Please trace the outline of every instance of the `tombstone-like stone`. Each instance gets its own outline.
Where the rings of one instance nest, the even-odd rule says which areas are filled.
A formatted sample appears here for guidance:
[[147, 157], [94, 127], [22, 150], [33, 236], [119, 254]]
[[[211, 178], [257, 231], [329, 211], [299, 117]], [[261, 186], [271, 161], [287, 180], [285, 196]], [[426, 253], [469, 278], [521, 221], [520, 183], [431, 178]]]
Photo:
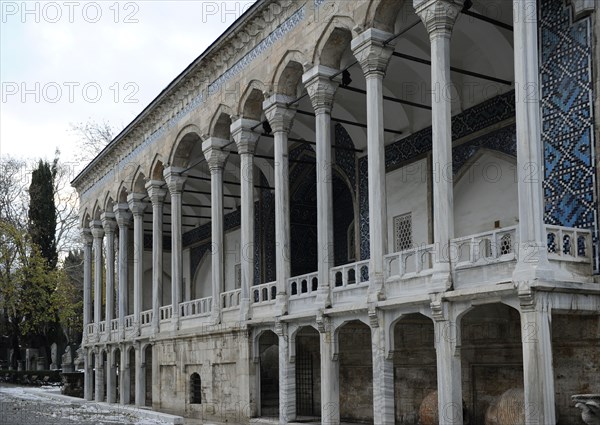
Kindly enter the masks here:
[[85, 366], [85, 362], [83, 348], [80, 347], [80, 348], [76, 350], [75, 366], [75, 370], [84, 370]]
[[37, 370], [37, 359], [39, 355], [39, 349], [29, 348], [25, 350], [25, 370]]
[[70, 345], [65, 348], [65, 352], [62, 356], [62, 368], [63, 372], [74, 372], [74, 366], [71, 346]]
[[51, 361], [50, 370], [55, 370], [59, 368], [58, 355], [58, 347], [56, 343], [51, 344]]
[[36, 361], [35, 370], [40, 371], [46, 370], [47, 366], [45, 357], [43, 356], [38, 356]]

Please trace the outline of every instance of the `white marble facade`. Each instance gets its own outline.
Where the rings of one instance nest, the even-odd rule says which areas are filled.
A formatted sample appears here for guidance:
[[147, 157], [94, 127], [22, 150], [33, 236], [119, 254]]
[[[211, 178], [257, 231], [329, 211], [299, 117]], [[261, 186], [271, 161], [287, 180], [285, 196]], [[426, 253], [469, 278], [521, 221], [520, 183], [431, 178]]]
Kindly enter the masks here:
[[[568, 349], [553, 339], [553, 322], [579, 328], [594, 341], [600, 306], [600, 288], [592, 272], [591, 231], [544, 224], [542, 178], [531, 178], [530, 169], [543, 170], [540, 105], [527, 99], [527, 87], [539, 87], [537, 22], [519, 17], [536, 10], [536, 0], [474, 2], [469, 10], [483, 16], [493, 6], [498, 19], [514, 31], [463, 13], [464, 0], [401, 0], [322, 1], [260, 0], [113, 141], [73, 182], [81, 197], [81, 222], [85, 256], [84, 305], [85, 398], [134, 404], [196, 417], [240, 423], [255, 417], [276, 417], [282, 425], [302, 417], [326, 424], [355, 421], [389, 424], [427, 423], [426, 397], [435, 391], [432, 423], [455, 424], [486, 419], [500, 390], [522, 391], [527, 423], [546, 425], [569, 413], [569, 406], [557, 394], [567, 394], [575, 384], [555, 378]], [[355, 236], [344, 239], [350, 260], [334, 263], [335, 247], [342, 240], [335, 230], [337, 157], [334, 124], [342, 123], [353, 143], [354, 164], [365, 159], [369, 184], [351, 186]], [[308, 158], [315, 163], [312, 189], [315, 268], [295, 277], [298, 256], [291, 228], [301, 219], [294, 207], [296, 185], [290, 183], [294, 168]], [[453, 141], [451, 117], [515, 89], [515, 115]], [[452, 148], [511, 126], [516, 128], [516, 156], [482, 148], [457, 170], [452, 171]], [[386, 147], [430, 126], [432, 133], [431, 151], [386, 168]], [[273, 197], [273, 216], [260, 226], [255, 226], [265, 189]], [[548, 236], [577, 242], [577, 247], [547, 249]], [[260, 244], [267, 225], [274, 228], [273, 256]], [[304, 141], [312, 142], [309, 155], [299, 160], [289, 153]], [[600, 356], [592, 342], [574, 357]], [[273, 278], [255, 272], [255, 264], [268, 264]], [[366, 241], [360, 225], [368, 227], [369, 255], [361, 257]], [[225, 217], [239, 211], [239, 223], [230, 227]], [[597, 367], [588, 377], [592, 391], [600, 374]], [[598, 23], [598, 12], [574, 2]], [[364, 205], [359, 206], [360, 190], [368, 190]], [[359, 209], [368, 212], [368, 221], [361, 223]], [[428, 58], [430, 65], [405, 58]], [[487, 363], [492, 372], [478, 376]], [[498, 380], [494, 389], [485, 379]]]

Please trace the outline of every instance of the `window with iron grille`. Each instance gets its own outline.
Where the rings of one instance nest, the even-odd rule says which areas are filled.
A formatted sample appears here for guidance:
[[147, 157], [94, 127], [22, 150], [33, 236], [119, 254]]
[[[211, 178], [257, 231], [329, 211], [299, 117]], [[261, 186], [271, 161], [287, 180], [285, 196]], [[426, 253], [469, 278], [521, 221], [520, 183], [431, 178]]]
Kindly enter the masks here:
[[201, 387], [201, 379], [198, 373], [193, 373], [190, 378], [190, 404], [202, 404]]
[[413, 244], [412, 231], [412, 213], [405, 214], [394, 217], [393, 223], [394, 227], [394, 248], [395, 252], [398, 252], [412, 248]]

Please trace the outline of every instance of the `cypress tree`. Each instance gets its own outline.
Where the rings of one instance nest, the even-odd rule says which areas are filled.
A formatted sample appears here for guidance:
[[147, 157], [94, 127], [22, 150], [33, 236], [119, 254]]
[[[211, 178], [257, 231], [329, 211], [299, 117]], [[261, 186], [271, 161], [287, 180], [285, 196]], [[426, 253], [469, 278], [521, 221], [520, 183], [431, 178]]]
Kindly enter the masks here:
[[29, 220], [29, 230], [34, 243], [39, 246], [42, 256], [46, 259], [48, 267], [51, 271], [56, 268], [58, 257], [56, 246], [55, 234], [56, 230], [56, 210], [54, 198], [54, 182], [56, 174], [56, 161], [52, 166], [46, 161], [40, 160], [38, 166], [32, 173], [31, 184], [29, 189], [30, 201], [28, 216]]

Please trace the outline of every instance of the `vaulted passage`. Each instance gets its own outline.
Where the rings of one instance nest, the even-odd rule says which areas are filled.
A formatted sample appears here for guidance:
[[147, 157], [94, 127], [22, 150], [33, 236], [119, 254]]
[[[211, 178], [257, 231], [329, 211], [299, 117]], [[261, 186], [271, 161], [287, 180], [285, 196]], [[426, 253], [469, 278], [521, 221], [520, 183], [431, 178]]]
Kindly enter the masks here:
[[[468, 413], [464, 418], [474, 424], [494, 423], [500, 417], [502, 421], [509, 417], [512, 422], [496, 422], [500, 423], [524, 423], [523, 362], [521, 339], [521, 322], [518, 311], [504, 304], [491, 304], [476, 307], [468, 312], [461, 321], [461, 333], [462, 337], [460, 353], [462, 358], [463, 394], [464, 407]], [[524, 332], [536, 332], [531, 327]], [[522, 337], [536, 337], [531, 334]]]
[[401, 318], [394, 327], [394, 377], [395, 415], [396, 423], [404, 425], [424, 425], [437, 422], [437, 376], [436, 357], [434, 341], [434, 328], [432, 320], [420, 314], [411, 314]]
[[267, 417], [277, 417], [279, 414], [279, 354], [278, 337], [273, 331], [267, 331], [261, 335], [259, 340], [260, 362], [260, 370], [259, 374], [260, 384], [260, 416]]
[[340, 399], [340, 416], [343, 421], [362, 423], [361, 422], [373, 423], [373, 376], [371, 342], [371, 330], [367, 325], [359, 321], [353, 321], [346, 324], [338, 331], [339, 345], [339, 377]]
[[320, 337], [318, 332], [312, 327], [303, 327], [298, 333], [296, 337], [296, 405], [298, 418], [307, 417], [315, 419], [321, 416], [321, 393], [320, 354]]

